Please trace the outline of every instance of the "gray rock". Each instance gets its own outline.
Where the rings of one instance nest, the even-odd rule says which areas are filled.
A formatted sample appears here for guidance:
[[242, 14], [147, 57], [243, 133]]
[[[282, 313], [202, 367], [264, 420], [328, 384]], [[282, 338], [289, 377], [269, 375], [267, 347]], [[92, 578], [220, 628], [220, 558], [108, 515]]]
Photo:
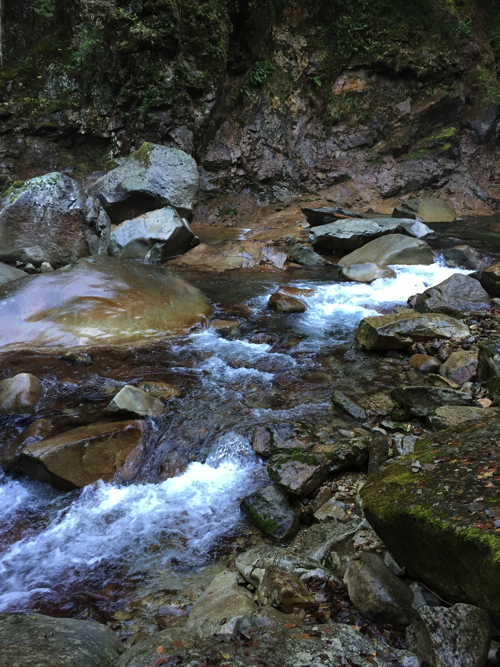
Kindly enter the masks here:
[[432, 667], [484, 667], [487, 658], [490, 645], [491, 627], [491, 621], [487, 612], [475, 606], [464, 604], [457, 604], [449, 608], [423, 606], [418, 609], [416, 620], [407, 628], [406, 633], [408, 648], [418, 656], [422, 662], [426, 662]]
[[355, 402], [337, 389], [332, 394], [331, 400], [335, 411], [345, 414], [362, 421], [367, 418], [367, 414], [365, 410]]
[[22, 278], [28, 275], [26, 272], [6, 264], [0, 264], [0, 286], [8, 282]]
[[351, 558], [345, 576], [345, 581], [351, 601], [362, 615], [375, 622], [386, 623], [398, 627], [410, 625], [415, 615], [415, 611], [412, 606], [413, 600], [413, 593], [407, 584], [396, 576], [385, 564], [383, 558], [376, 554], [366, 552], [362, 552]]
[[369, 242], [389, 234], [406, 233], [399, 221], [392, 218], [382, 218], [378, 219], [343, 219], [313, 228], [310, 234], [311, 242], [315, 248], [340, 252], [350, 252], [360, 248]]
[[477, 380], [479, 382], [484, 382], [489, 379], [500, 376], [500, 340], [490, 340], [480, 344], [478, 348], [478, 362], [476, 374]]
[[330, 264], [330, 263], [314, 251], [311, 247], [303, 245], [297, 245], [293, 248], [292, 255], [293, 261], [301, 265], [315, 267], [322, 267]]
[[393, 438], [393, 448], [396, 456], [403, 456], [410, 453], [414, 451], [415, 444], [417, 440], [417, 436], [413, 436], [409, 435], [405, 436], [402, 434], [395, 434]]
[[356, 518], [351, 522], [345, 524], [327, 523], [314, 525], [308, 528], [302, 535], [302, 539], [297, 548], [297, 553], [304, 558], [309, 558], [322, 564], [328, 566], [331, 552], [335, 552], [340, 556], [350, 556], [354, 554], [353, 540], [357, 531], [369, 527], [367, 522]]
[[447, 265], [452, 268], [462, 268], [476, 270], [483, 268], [484, 264], [483, 255], [468, 245], [459, 245], [444, 251], [443, 256]]
[[36, 404], [44, 394], [44, 390], [38, 379], [33, 375], [26, 373], [22, 373], [10, 378], [0, 381], [0, 414], [30, 414], [34, 412]]
[[97, 199], [86, 194], [80, 186], [68, 176], [58, 172], [54, 172], [26, 181], [23, 186], [14, 190], [0, 205], [0, 260], [32, 263], [37, 266], [47, 261], [52, 267], [61, 267], [79, 258], [95, 254], [105, 254], [108, 248], [110, 235], [110, 221]]
[[478, 407], [456, 406], [443, 406], [435, 409], [432, 413], [427, 416], [426, 426], [433, 431], [437, 431], [461, 424], [474, 424], [489, 418], [497, 418], [500, 409], [492, 407], [486, 408]]
[[422, 222], [418, 220], [399, 219], [400, 224], [403, 229], [407, 234], [416, 238], [425, 239], [430, 239], [435, 237], [434, 231]]
[[241, 509], [245, 516], [261, 530], [275, 541], [281, 543], [286, 543], [295, 537], [299, 528], [299, 519], [289, 503], [286, 496], [281, 489], [272, 484], [254, 492], [242, 500]]
[[368, 217], [361, 213], [340, 207], [324, 207], [316, 209], [302, 207], [301, 210], [306, 217], [307, 221], [311, 227], [316, 227], [326, 225], [337, 220], [344, 220], [352, 218], [362, 219]]
[[179, 215], [176, 210], [170, 207], [165, 207], [124, 222], [112, 231], [109, 252], [114, 257], [125, 259], [146, 259], [154, 261], [161, 261], [184, 252], [193, 244], [195, 236], [188, 222]]
[[425, 222], [453, 222], [457, 216], [452, 206], [445, 201], [434, 197], [418, 197], [402, 203], [393, 210], [393, 217], [397, 218], [404, 217], [418, 219]]
[[401, 406], [410, 410], [413, 415], [423, 417], [431, 413], [437, 408], [443, 406], [461, 406], [480, 407], [476, 400], [466, 393], [452, 389], [434, 387], [418, 386], [414, 385], [395, 388], [391, 393], [392, 398]]
[[112, 414], [130, 413], [139, 416], [158, 417], [166, 411], [162, 401], [145, 392], [130, 385], [125, 385], [112, 400], [106, 408], [105, 411]]
[[371, 475], [384, 463], [389, 459], [389, 442], [387, 436], [381, 433], [375, 433], [375, 434], [370, 443], [370, 452], [368, 466], [368, 474]]
[[396, 278], [396, 273], [391, 269], [387, 267], [382, 267], [374, 263], [365, 263], [363, 264], [352, 265], [343, 267], [339, 272], [339, 274], [349, 280], [364, 283], [370, 283], [377, 279]]
[[456, 273], [435, 287], [428, 288], [423, 294], [418, 295], [414, 306], [415, 310], [422, 313], [427, 312], [436, 312], [459, 318], [472, 311], [491, 309], [490, 297], [478, 281], [468, 276]]
[[196, 163], [192, 157], [180, 150], [150, 143], [145, 143], [122, 164], [99, 179], [89, 188], [89, 192], [99, 199], [109, 214], [113, 222], [119, 223], [151, 211], [168, 206], [174, 207], [181, 216], [191, 222], [197, 198], [199, 186], [199, 175]]
[[348, 518], [347, 509], [348, 505], [347, 504], [332, 498], [325, 503], [314, 513], [314, 517], [321, 523], [336, 521], [344, 521]]
[[490, 296], [496, 298], [500, 297], [500, 262], [497, 262], [476, 273], [475, 275], [479, 280], [482, 286]]
[[236, 561], [236, 567], [241, 576], [250, 584], [258, 589], [263, 583], [266, 571], [270, 568], [274, 568], [279, 571], [290, 573], [294, 575], [301, 580], [309, 578], [313, 572], [317, 574], [319, 568], [322, 578], [331, 579], [330, 575], [321, 569], [318, 561], [301, 554], [296, 555], [277, 547], [272, 547], [260, 546], [251, 549], [239, 555]]
[[433, 263], [433, 255], [429, 246], [422, 240], [399, 234], [388, 234], [372, 241], [344, 257], [339, 261], [339, 265], [344, 266], [372, 262], [382, 266], [393, 265], [428, 265]]
[[125, 649], [116, 635], [106, 626], [96, 622], [61, 618], [52, 618], [39, 614], [8, 613], [0, 615], [0, 662], [7, 667], [113, 667], [121, 654]]
[[324, 454], [319, 453], [315, 454], [311, 453], [294, 453], [290, 454], [280, 454], [272, 456], [269, 461], [267, 469], [270, 479], [288, 492], [301, 497], [306, 496], [310, 493], [315, 490], [324, 482], [328, 475], [330, 466], [328, 461]]
[[440, 367], [439, 374], [456, 383], [461, 385], [474, 379], [475, 377], [478, 364], [478, 350], [464, 350], [452, 353]]

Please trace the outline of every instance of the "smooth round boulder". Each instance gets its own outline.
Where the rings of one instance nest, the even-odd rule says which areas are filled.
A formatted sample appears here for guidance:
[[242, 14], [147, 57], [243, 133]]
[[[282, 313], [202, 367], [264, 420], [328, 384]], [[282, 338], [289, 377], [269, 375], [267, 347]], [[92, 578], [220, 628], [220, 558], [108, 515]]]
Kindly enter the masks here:
[[38, 379], [33, 375], [26, 373], [22, 373], [10, 378], [6, 379], [0, 382], [0, 414], [30, 414], [34, 412], [36, 404], [44, 394], [44, 390]]
[[60, 353], [62, 348], [115, 346], [120, 345], [136, 345], [161, 340], [188, 330], [191, 326], [204, 324], [212, 314], [212, 306], [202, 292], [179, 277], [160, 268], [103, 256], [82, 259], [68, 267], [46, 274], [31, 276], [0, 287], [0, 310], [2, 322], [9, 324], [0, 327], [0, 352], [33, 349], [43, 349], [48, 352]]
[[301, 300], [291, 295], [279, 291], [270, 296], [268, 303], [268, 307], [277, 312], [286, 314], [291, 313], [302, 313], [306, 311], [306, 304]]
[[347, 586], [350, 599], [358, 611], [367, 618], [375, 622], [386, 623], [398, 627], [408, 626], [416, 616], [413, 607], [413, 593], [407, 584], [399, 578], [385, 565], [384, 561], [379, 555], [368, 552], [362, 552], [350, 559], [344, 579]]
[[392, 279], [396, 278], [396, 273], [391, 269], [387, 267], [383, 267], [371, 262], [365, 262], [367, 263], [345, 266], [339, 271], [340, 275], [351, 281], [354, 281], [364, 283], [370, 283], [378, 279], [384, 279], [388, 278]]
[[432, 251], [426, 242], [419, 239], [400, 234], [389, 234], [371, 241], [362, 247], [345, 256], [339, 261], [339, 265], [343, 267], [358, 264], [363, 264], [369, 262], [377, 264], [381, 266], [396, 265], [430, 265], [434, 262]]

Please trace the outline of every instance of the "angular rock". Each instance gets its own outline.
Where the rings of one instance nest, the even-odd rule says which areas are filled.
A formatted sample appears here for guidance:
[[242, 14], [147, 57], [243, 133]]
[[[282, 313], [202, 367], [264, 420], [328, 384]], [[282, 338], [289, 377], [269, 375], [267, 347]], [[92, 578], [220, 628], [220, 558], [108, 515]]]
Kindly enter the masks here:
[[324, 207], [316, 209], [302, 207], [301, 210], [306, 217], [307, 221], [311, 227], [316, 227], [328, 224], [337, 220], [362, 219], [366, 217], [364, 214], [340, 207]]
[[315, 607], [315, 599], [313, 594], [309, 591], [305, 585], [295, 574], [281, 570], [273, 566], [269, 566], [265, 568], [265, 572], [258, 590], [258, 597], [260, 606], [270, 605], [278, 608], [285, 613], [296, 613], [301, 610], [312, 611]]
[[366, 411], [351, 399], [341, 392], [337, 390], [335, 390], [332, 395], [331, 399], [334, 410], [350, 416], [359, 420], [365, 420], [367, 417]]
[[323, 455], [328, 459], [329, 472], [339, 472], [342, 470], [350, 468], [361, 468], [367, 461], [370, 449], [370, 437], [354, 437], [352, 438], [344, 438], [332, 443], [322, 443], [314, 446], [310, 453]]
[[311, 241], [315, 249], [329, 250], [341, 253], [351, 252], [365, 245], [369, 242], [389, 234], [406, 233], [399, 221], [392, 218], [382, 218], [378, 219], [343, 219], [320, 226], [314, 226], [310, 234]]
[[479, 252], [468, 245], [458, 245], [444, 251], [443, 254], [444, 259], [447, 265], [452, 268], [463, 268], [473, 270], [480, 270], [484, 265], [484, 261], [483, 256]]
[[424, 241], [400, 234], [389, 234], [371, 241], [362, 247], [343, 257], [339, 262], [339, 266], [346, 266], [371, 262], [375, 263], [381, 266], [394, 265], [428, 265], [433, 263], [433, 258], [432, 251], [428, 245]]
[[303, 422], [285, 422], [287, 423], [274, 424], [264, 427], [258, 427], [253, 434], [251, 444], [254, 451], [265, 459], [273, 454], [285, 451], [288, 449], [300, 449], [305, 450], [310, 449], [313, 445], [314, 432], [311, 427]]
[[460, 318], [472, 311], [481, 310], [489, 310], [491, 306], [489, 296], [477, 280], [468, 276], [456, 273], [438, 285], [428, 289], [423, 293], [417, 296], [414, 307], [416, 311], [423, 313], [428, 312], [442, 313], [450, 316]]
[[302, 496], [306, 496], [320, 486], [328, 476], [329, 470], [328, 459], [322, 454], [303, 453], [304, 452], [297, 452], [275, 455], [270, 458], [267, 469], [269, 477], [274, 483], [295, 495]]
[[482, 421], [498, 417], [500, 413], [499, 408], [490, 407], [486, 408], [480, 407], [454, 406], [443, 406], [435, 409], [432, 413], [427, 416], [426, 426], [433, 431], [437, 431], [461, 424], [476, 424]]
[[412, 199], [406, 201], [397, 206], [393, 212], [393, 217], [399, 218], [402, 217], [418, 219], [425, 222], [453, 222], [457, 217], [454, 209], [449, 203], [441, 199], [434, 197], [420, 197]]
[[297, 245], [293, 248], [292, 255], [292, 260], [300, 265], [314, 267], [321, 267], [331, 264], [310, 247], [305, 245]]
[[194, 325], [204, 323], [212, 314], [212, 306], [203, 293], [182, 279], [159, 268], [102, 256], [80, 259], [75, 265], [47, 274], [34, 276], [0, 286], [0, 304], [2, 316], [9, 326], [0, 327], [0, 345], [12, 350], [42, 348], [59, 353], [61, 348], [66, 348], [138, 344], [153, 339], [158, 340], [185, 331]]
[[400, 565], [406, 568], [410, 576], [421, 581], [446, 600], [476, 605], [488, 611], [496, 623], [500, 618], [500, 588], [495, 584], [500, 578], [500, 539], [494, 523], [500, 516], [498, 505], [498, 483], [492, 471], [499, 460], [500, 419], [493, 420], [474, 426], [458, 426], [418, 440], [413, 453], [376, 472], [361, 490], [364, 511], [367, 519]]
[[430, 239], [435, 237], [434, 231], [422, 222], [417, 220], [407, 219], [399, 219], [400, 224], [403, 229], [408, 235], [416, 238], [425, 239]]
[[239, 585], [241, 576], [237, 573], [225, 571], [215, 577], [208, 588], [198, 599], [194, 604], [185, 629], [201, 638], [206, 638], [216, 635], [237, 635], [243, 619], [257, 611], [257, 606], [253, 600], [252, 594], [245, 588]]
[[38, 379], [33, 375], [26, 373], [20, 373], [13, 377], [0, 381], [0, 414], [30, 414], [34, 412], [37, 403], [44, 394], [44, 390]]
[[211, 320], [210, 327], [216, 331], [220, 336], [227, 337], [234, 335], [238, 330], [239, 326], [239, 322], [235, 320]]
[[168, 263], [169, 268], [182, 267], [188, 268], [192, 267], [202, 271], [222, 273], [226, 271], [244, 268], [252, 268], [260, 266], [267, 266], [282, 269], [286, 268], [288, 260], [288, 254], [280, 251], [261, 241], [253, 240], [243, 241], [226, 241], [214, 244], [200, 244], [182, 256], [173, 260]]
[[461, 385], [467, 382], [472, 381], [475, 377], [478, 364], [478, 350], [464, 350], [452, 353], [441, 366], [439, 370], [439, 374], [456, 383]]
[[481, 285], [491, 297], [497, 298], [500, 297], [500, 261], [485, 268], [477, 274]]
[[439, 361], [434, 357], [428, 355], [422, 354], [415, 354], [410, 357], [410, 363], [411, 367], [423, 373], [433, 373], [437, 372], [441, 365]]
[[91, 621], [62, 618], [53, 618], [39, 614], [7, 613], [0, 615], [0, 660], [7, 667], [113, 667], [120, 656], [125, 650], [117, 636], [105, 625]]
[[111, 256], [124, 259], [145, 259], [151, 261], [163, 261], [169, 257], [182, 254], [194, 243], [195, 236], [188, 222], [179, 215], [176, 210], [170, 207], [166, 207], [123, 222], [112, 231], [109, 252]]
[[144, 417], [148, 416], [153, 418], [165, 413], [165, 407], [161, 400], [142, 390], [129, 385], [125, 385], [112, 400], [106, 408], [105, 411], [111, 414], [131, 413], [137, 416]]
[[401, 434], [395, 434], [393, 438], [393, 445], [394, 451], [396, 456], [401, 456], [405, 455], [414, 451], [415, 444], [418, 438], [412, 435], [404, 436]]
[[346, 504], [333, 498], [322, 505], [314, 514], [315, 519], [321, 523], [324, 523], [334, 521], [345, 521], [348, 517], [346, 506]]
[[292, 296], [279, 291], [270, 296], [268, 303], [268, 307], [271, 309], [281, 313], [302, 313], [306, 311], [307, 307], [303, 301], [293, 296]]
[[465, 337], [470, 335], [469, 328], [461, 322], [448, 316], [435, 313], [427, 313], [407, 312], [409, 313], [387, 315], [364, 318], [359, 325], [355, 335], [357, 341], [368, 349], [398, 349], [409, 347], [412, 342], [423, 342], [435, 339], [449, 339], [453, 337]]
[[329, 579], [328, 575], [319, 566], [319, 562], [306, 556], [293, 554], [289, 551], [276, 547], [259, 546], [251, 549], [239, 555], [236, 561], [236, 566], [238, 571], [245, 580], [256, 588], [260, 587], [262, 583], [267, 569], [274, 568], [280, 571], [290, 573], [302, 580], [310, 578], [313, 573], [318, 573], [318, 568], [324, 578]]
[[481, 343], [478, 347], [478, 361], [476, 373], [478, 383], [479, 382], [484, 382], [491, 378], [500, 376], [500, 340], [490, 340]]
[[301, 541], [298, 546], [298, 554], [306, 558], [310, 558], [322, 564], [327, 564], [332, 551], [341, 556], [350, 556], [354, 554], [354, 550], [353, 541], [357, 531], [369, 527], [367, 522], [354, 518], [351, 522], [344, 524], [330, 523], [316, 524], [307, 529], [304, 533]]
[[76, 182], [65, 174], [55, 172], [26, 181], [23, 186], [14, 190], [0, 205], [0, 260], [29, 262], [39, 266], [43, 262], [48, 262], [54, 267], [61, 267], [81, 257], [97, 254], [105, 254], [109, 245], [110, 231], [110, 220], [97, 200], [93, 196], [88, 196]]
[[412, 606], [413, 600], [413, 593], [407, 584], [393, 573], [385, 564], [383, 558], [376, 554], [368, 552], [361, 552], [350, 559], [344, 579], [347, 586], [350, 599], [361, 614], [374, 622], [385, 623], [398, 627], [410, 625], [415, 615], [415, 611]]
[[297, 534], [299, 527], [299, 520], [282, 490], [272, 484], [254, 492], [242, 500], [240, 507], [244, 515], [262, 531], [278, 543], [287, 543]]
[[144, 422], [136, 421], [90, 424], [38, 442], [23, 449], [18, 460], [19, 467], [28, 475], [42, 482], [48, 483], [63, 490], [71, 490], [91, 484], [101, 479], [106, 482], [110, 481], [117, 473], [126, 478], [133, 470], [137, 463], [137, 457], [145, 445], [147, 433], [147, 428]]
[[445, 377], [438, 374], [430, 374], [424, 377], [418, 382], [421, 386], [451, 389], [460, 389], [460, 385], [450, 380]]
[[146, 142], [136, 151], [129, 156], [125, 162], [99, 179], [89, 188], [89, 192], [99, 199], [114, 223], [119, 223], [148, 212], [168, 206], [175, 208], [181, 216], [191, 221], [198, 195], [199, 183], [199, 175], [196, 162], [191, 156], [180, 150]]
[[457, 604], [449, 608], [423, 606], [418, 609], [416, 620], [406, 629], [406, 636], [408, 648], [431, 667], [454, 667], [458, 665], [462, 667], [484, 667], [489, 652], [491, 637], [491, 621], [488, 614], [483, 610], [475, 606], [463, 604]]
[[0, 286], [8, 282], [20, 279], [28, 275], [26, 272], [6, 264], [0, 264]]
[[443, 388], [414, 385], [395, 388], [391, 393], [392, 398], [401, 406], [410, 410], [411, 414], [421, 417], [427, 416], [437, 408], [443, 406], [462, 406], [479, 407], [477, 401], [467, 394], [458, 390]]
[[17, 458], [20, 453], [23, 449], [44, 439], [50, 437], [53, 428], [51, 422], [46, 419], [37, 419], [21, 432], [18, 436], [3, 453], [1, 457], [1, 464], [4, 470], [11, 471], [16, 468]]
[[396, 273], [387, 267], [383, 267], [373, 263], [366, 263], [354, 265], [346, 266], [341, 269], [339, 273], [348, 280], [364, 283], [370, 283], [378, 279], [384, 279], [388, 278], [392, 279], [396, 278]]
[[372, 474], [389, 459], [389, 439], [382, 433], [376, 433], [370, 443], [370, 450], [368, 466], [368, 475]]

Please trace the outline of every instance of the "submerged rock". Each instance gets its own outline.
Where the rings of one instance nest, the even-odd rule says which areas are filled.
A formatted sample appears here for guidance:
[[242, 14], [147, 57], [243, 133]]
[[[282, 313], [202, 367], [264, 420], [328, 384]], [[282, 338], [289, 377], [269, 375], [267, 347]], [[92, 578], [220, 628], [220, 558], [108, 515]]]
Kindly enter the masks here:
[[198, 195], [199, 183], [199, 175], [196, 162], [191, 156], [180, 150], [146, 142], [136, 151], [129, 156], [125, 162], [99, 179], [89, 188], [89, 192], [98, 198], [114, 222], [119, 223], [148, 212], [168, 206], [175, 208], [182, 217], [191, 221]]
[[468, 245], [464, 244], [465, 245], [458, 245], [444, 251], [443, 254], [444, 259], [447, 265], [452, 268], [463, 268], [473, 270], [480, 270], [484, 265], [484, 261], [483, 256], [479, 252]]
[[381, 266], [394, 265], [428, 265], [434, 263], [432, 251], [428, 244], [421, 240], [400, 234], [389, 234], [371, 241], [362, 247], [343, 257], [339, 262], [339, 266], [346, 266], [370, 262], [375, 263]]
[[489, 612], [495, 621], [500, 620], [500, 589], [496, 584], [500, 577], [500, 539], [495, 524], [500, 518], [498, 506], [498, 484], [494, 471], [500, 460], [500, 451], [497, 445], [500, 437], [500, 420], [494, 419], [484, 424], [473, 426], [458, 426], [418, 440], [413, 453], [381, 469], [371, 476], [361, 491], [365, 515], [398, 563], [406, 568], [410, 576], [420, 580], [445, 599], [479, 606]]
[[423, 606], [418, 609], [416, 620], [407, 628], [406, 633], [408, 648], [431, 667], [454, 667], [458, 665], [462, 667], [484, 667], [489, 652], [491, 635], [491, 621], [488, 614], [482, 609], [471, 605], [457, 604], [449, 608]]
[[500, 413], [499, 408], [490, 407], [486, 408], [471, 406], [443, 406], [437, 408], [430, 414], [427, 417], [426, 425], [433, 431], [437, 431], [461, 424], [476, 424], [482, 421], [498, 417]]
[[55, 172], [26, 181], [21, 187], [14, 190], [0, 205], [0, 260], [29, 262], [38, 266], [46, 261], [53, 267], [60, 267], [85, 256], [107, 253], [110, 236], [110, 220], [97, 200], [93, 196], [88, 196], [76, 182], [65, 174]]
[[366, 263], [346, 266], [341, 269], [339, 273], [344, 277], [349, 280], [364, 283], [370, 283], [377, 279], [396, 278], [396, 273], [391, 269], [387, 267], [383, 267], [371, 262]]
[[0, 264], [0, 285], [25, 277], [28, 275], [26, 272], [6, 264]]
[[453, 222], [457, 217], [456, 213], [452, 206], [447, 202], [441, 199], [434, 197], [418, 197], [406, 201], [397, 206], [393, 212], [393, 216], [397, 218], [402, 217], [413, 218], [421, 220], [425, 222]]
[[63, 348], [140, 344], [146, 341], [157, 340], [185, 331], [194, 325], [204, 323], [212, 313], [212, 306], [203, 293], [179, 277], [158, 268], [102, 256], [80, 259], [72, 266], [47, 274], [33, 276], [0, 287], [1, 322], [6, 323], [0, 329], [0, 347], [9, 350], [41, 348], [56, 352]]
[[364, 318], [359, 325], [355, 335], [357, 341], [368, 349], [399, 349], [408, 347], [414, 342], [423, 342], [435, 339], [449, 339], [453, 337], [465, 337], [470, 335], [469, 328], [461, 322], [448, 316], [434, 313], [426, 313], [408, 312], [403, 314], [394, 314]]
[[415, 615], [415, 611], [412, 606], [413, 600], [413, 593], [407, 584], [393, 573], [385, 564], [383, 558], [377, 554], [366, 552], [361, 552], [350, 559], [345, 576], [345, 580], [351, 601], [361, 614], [374, 622], [385, 623], [398, 627], [410, 625]]
[[488, 294], [482, 287], [478, 281], [466, 275], [455, 273], [440, 284], [428, 289], [417, 297], [414, 308], [420, 313], [431, 312], [442, 313], [454, 317], [460, 318], [472, 311], [487, 310], [492, 308]]
[[151, 261], [163, 261], [169, 257], [183, 253], [194, 243], [195, 236], [188, 222], [179, 215], [176, 210], [170, 207], [166, 207], [123, 222], [111, 232], [110, 254], [114, 257], [125, 259], [145, 259]]
[[145, 444], [148, 429], [144, 422], [136, 421], [124, 421], [121, 422], [90, 424], [38, 442], [23, 449], [18, 460], [19, 467], [28, 475], [42, 482], [48, 483], [63, 490], [82, 488], [101, 479], [108, 483], [118, 472], [124, 479], [132, 472], [137, 461], [137, 448], [141, 449]]
[[36, 404], [44, 394], [44, 390], [38, 379], [33, 375], [26, 373], [22, 373], [10, 378], [0, 381], [0, 414], [29, 414], [34, 412]]
[[120, 640], [107, 626], [96, 622], [63, 618], [53, 618], [39, 614], [7, 613], [0, 615], [0, 660], [7, 667], [113, 667], [120, 656], [125, 650]]
[[299, 518], [289, 503], [285, 494], [276, 485], [272, 484], [254, 492], [241, 501], [241, 510], [246, 517], [267, 535], [277, 542], [282, 543], [289, 542], [297, 534], [299, 527]]
[[476, 400], [472, 398], [469, 394], [453, 389], [412, 385], [395, 388], [391, 393], [392, 398], [401, 406], [410, 410], [413, 415], [422, 417], [426, 416], [432, 412], [437, 408], [443, 406], [469, 406], [480, 407]]
[[147, 417], [157, 417], [165, 412], [165, 407], [159, 398], [157, 398], [140, 389], [134, 387], [130, 385], [126, 385], [120, 390], [107, 407], [105, 411], [111, 414], [130, 413], [138, 416]]

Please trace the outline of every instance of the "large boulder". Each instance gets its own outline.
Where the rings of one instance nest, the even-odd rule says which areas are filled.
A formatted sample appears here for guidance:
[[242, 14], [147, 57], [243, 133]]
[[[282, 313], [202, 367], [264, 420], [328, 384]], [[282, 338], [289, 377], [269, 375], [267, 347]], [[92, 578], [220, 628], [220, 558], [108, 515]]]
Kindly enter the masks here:
[[89, 188], [89, 192], [99, 199], [114, 223], [118, 223], [157, 209], [168, 206], [175, 208], [181, 216], [191, 221], [198, 195], [199, 185], [199, 175], [196, 162], [191, 156], [180, 150], [151, 143], [145, 143], [119, 166], [100, 178]]
[[24, 472], [37, 480], [51, 484], [63, 490], [70, 490], [83, 487], [101, 479], [106, 482], [111, 480], [117, 472], [121, 477], [128, 477], [134, 470], [138, 460], [138, 454], [145, 445], [147, 434], [147, 425], [140, 421], [124, 421], [120, 422], [90, 424], [35, 443], [22, 450], [18, 462], [19, 466]]
[[399, 220], [391, 218], [381, 218], [379, 219], [343, 219], [313, 228], [310, 234], [311, 241], [314, 247], [318, 249], [336, 251], [341, 253], [355, 250], [378, 238], [389, 234], [406, 233]]
[[289, 542], [297, 534], [299, 527], [299, 521], [298, 516], [291, 506], [284, 492], [275, 485], [271, 484], [254, 492], [243, 499], [240, 506], [243, 513], [250, 521], [272, 539], [279, 543]]
[[28, 275], [26, 272], [6, 264], [1, 263], [0, 266], [0, 286], [8, 282], [22, 278]]
[[105, 625], [93, 621], [62, 618], [52, 618], [40, 614], [6, 613], [0, 615], [0, 664], [10, 667], [113, 667], [120, 656], [125, 650], [117, 636]]
[[30, 262], [39, 267], [43, 262], [48, 262], [53, 267], [61, 267], [79, 258], [107, 252], [110, 236], [110, 221], [97, 199], [87, 194], [75, 181], [65, 174], [55, 172], [29, 180], [6, 197], [0, 205], [0, 260]]
[[124, 259], [145, 259], [151, 261], [163, 260], [183, 253], [194, 243], [195, 236], [188, 222], [179, 215], [176, 210], [170, 207], [165, 207], [124, 222], [114, 229], [111, 235], [110, 255]]
[[9, 350], [44, 348], [52, 352], [62, 348], [141, 344], [146, 341], [157, 340], [185, 331], [194, 325], [203, 323], [212, 313], [212, 305], [199, 290], [180, 278], [162, 269], [102, 256], [80, 259], [72, 266], [51, 273], [32, 276], [0, 287], [0, 345]]
[[500, 537], [497, 527], [500, 516], [497, 474], [500, 452], [497, 444], [500, 438], [500, 420], [494, 419], [484, 424], [466, 427], [461, 425], [418, 440], [414, 452], [379, 470], [370, 477], [361, 491], [364, 511], [367, 519], [400, 565], [406, 567], [410, 576], [420, 580], [448, 601], [469, 603], [487, 610], [498, 623], [500, 619]]
[[339, 262], [339, 266], [347, 266], [355, 264], [362, 264], [368, 262], [376, 263], [381, 266], [394, 265], [428, 265], [434, 263], [432, 251], [428, 244], [421, 240], [400, 234], [388, 234], [372, 241], [343, 257]]
[[463, 268], [473, 270], [481, 269], [484, 265], [484, 261], [483, 256], [479, 252], [468, 245], [467, 244], [455, 246], [444, 251], [443, 254], [444, 259], [447, 265], [452, 268]]
[[378, 279], [392, 279], [396, 278], [396, 273], [391, 269], [387, 267], [383, 267], [371, 262], [348, 266], [344, 266], [339, 272], [340, 275], [348, 280], [363, 283], [370, 283]]
[[490, 297], [477, 280], [466, 275], [455, 273], [443, 282], [418, 295], [414, 306], [415, 310], [422, 313], [429, 312], [436, 312], [459, 318], [473, 311], [487, 310], [491, 308]]
[[216, 244], [200, 244], [182, 256], [169, 262], [169, 267], [193, 268], [199, 271], [206, 271], [220, 273], [230, 270], [263, 266], [273, 267], [279, 269], [287, 268], [288, 254], [276, 249], [266, 242], [254, 240], [237, 240], [221, 242]]
[[410, 311], [405, 313], [386, 315], [364, 318], [359, 325], [355, 335], [357, 341], [368, 349], [399, 349], [408, 347], [414, 342], [423, 342], [435, 339], [449, 339], [453, 337], [465, 337], [469, 335], [469, 328], [463, 323], [448, 316], [434, 313], [419, 313]]
[[0, 414], [8, 415], [11, 414], [29, 414], [34, 412], [37, 403], [44, 394], [44, 390], [38, 379], [33, 375], [26, 373], [21, 373], [13, 377], [0, 381]]
[[443, 388], [418, 385], [408, 385], [393, 389], [391, 393], [392, 398], [401, 406], [410, 411], [413, 415], [423, 417], [431, 413], [437, 408], [443, 406], [463, 406], [480, 407], [480, 404], [468, 394], [454, 389]]
[[393, 217], [399, 218], [404, 217], [417, 219], [426, 222], [453, 222], [457, 217], [456, 213], [452, 206], [444, 200], [433, 197], [418, 197], [402, 203], [395, 208], [393, 212]]
[[490, 296], [496, 298], [500, 297], [500, 261], [487, 267], [476, 274], [478, 277], [482, 286]]

